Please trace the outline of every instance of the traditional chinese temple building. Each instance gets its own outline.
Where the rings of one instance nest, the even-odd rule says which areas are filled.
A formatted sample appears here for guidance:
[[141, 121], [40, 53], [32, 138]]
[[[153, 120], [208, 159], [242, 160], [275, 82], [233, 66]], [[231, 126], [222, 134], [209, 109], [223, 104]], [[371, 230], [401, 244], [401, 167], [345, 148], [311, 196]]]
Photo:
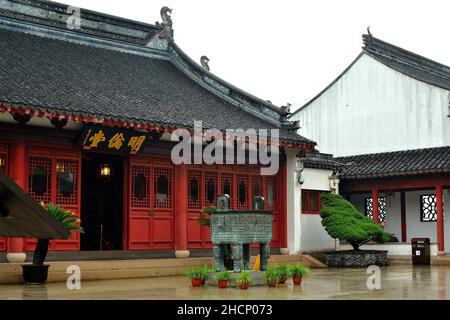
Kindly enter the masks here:
[[363, 36], [364, 48], [356, 58], [329, 86], [291, 115], [290, 119], [300, 121], [301, 128], [298, 132], [317, 141], [320, 151], [333, 154], [333, 160], [341, 164], [339, 191], [362, 212], [384, 225], [385, 230], [395, 235], [399, 242], [390, 244], [387, 249], [394, 255], [411, 255], [410, 239], [416, 237], [431, 238], [433, 254], [450, 251], [450, 219], [444, 219], [444, 212], [450, 212], [449, 202], [443, 200], [449, 196], [450, 178], [450, 117], [450, 67], [444, 65], [374, 37], [370, 32]]
[[[287, 120], [287, 111], [254, 96], [222, 80], [209, 71], [206, 58], [201, 66], [189, 58], [174, 42], [172, 24], [168, 8], [161, 9], [162, 22], [152, 25], [81, 9], [81, 20], [77, 20], [77, 10], [61, 4], [38, 0], [9, 0], [0, 2], [0, 169], [9, 175], [37, 201], [58, 203], [80, 216], [85, 234], [74, 233], [69, 240], [55, 240], [51, 242], [51, 251], [91, 251], [106, 250], [151, 252], [155, 250], [174, 253], [178, 257], [187, 257], [191, 251], [211, 248], [209, 229], [195, 221], [203, 207], [216, 204], [217, 196], [224, 193], [231, 195], [231, 207], [239, 209], [251, 208], [253, 195], [266, 198], [266, 207], [273, 212], [273, 240], [271, 245], [275, 252], [299, 253], [301, 230], [297, 154], [309, 154], [314, 150], [315, 142], [297, 134], [295, 125]], [[171, 151], [176, 142], [171, 141], [171, 133], [180, 127], [192, 131], [194, 120], [201, 120], [205, 129], [279, 129], [280, 167], [276, 175], [261, 175], [262, 164], [172, 164]], [[23, 261], [23, 253], [33, 249], [35, 241], [31, 239], [0, 238], [0, 251], [7, 253], [10, 261]], [[328, 170], [323, 170], [324, 184], [328, 185]]]

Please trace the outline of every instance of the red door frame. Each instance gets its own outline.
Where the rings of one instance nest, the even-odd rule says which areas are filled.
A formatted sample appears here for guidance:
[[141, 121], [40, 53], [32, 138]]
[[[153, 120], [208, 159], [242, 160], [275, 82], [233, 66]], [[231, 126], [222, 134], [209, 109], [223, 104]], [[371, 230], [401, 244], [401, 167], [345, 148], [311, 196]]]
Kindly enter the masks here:
[[[129, 198], [127, 202], [128, 206], [127, 215], [128, 224], [127, 228], [128, 236], [128, 250], [174, 249], [175, 243], [175, 224], [174, 201], [175, 194], [174, 191], [174, 167], [169, 157], [151, 156], [144, 155], [142, 156], [135, 156], [131, 157], [129, 162], [128, 189]], [[148, 168], [149, 172], [147, 187], [149, 206], [133, 206], [133, 194], [132, 190], [133, 178], [133, 166], [139, 166]], [[156, 169], [164, 170], [168, 169], [170, 173], [169, 179], [170, 187], [170, 200], [169, 207], [165, 208], [161, 207], [156, 207], [154, 199], [155, 195], [155, 173]], [[165, 233], [170, 232], [169, 238], [161, 240], [155, 239], [156, 231], [160, 232], [165, 228]], [[142, 229], [138, 229], [138, 225], [140, 228], [145, 221], [147, 224], [146, 228]], [[164, 220], [169, 220], [169, 228], [165, 227]], [[157, 221], [161, 223], [159, 227], [155, 228]], [[142, 231], [148, 233], [142, 238]], [[144, 222], [137, 222], [140, 220]]]
[[[76, 161], [77, 174], [76, 187], [77, 197], [75, 205], [71, 204], [62, 206], [74, 212], [78, 217], [80, 216], [81, 202], [81, 152], [74, 148], [69, 148], [66, 146], [54, 145], [42, 143], [26, 143], [26, 161], [25, 165], [27, 191], [29, 187], [29, 177], [30, 165], [29, 161], [30, 157], [35, 157], [46, 158], [50, 160], [50, 201], [57, 204], [57, 178], [56, 165], [57, 161]], [[76, 232], [67, 240], [54, 240], [50, 241], [49, 249], [58, 251], [73, 250], [80, 250], [80, 236], [78, 232]], [[25, 251], [29, 251], [34, 250], [36, 239], [25, 239]]]
[[[3, 157], [5, 161], [5, 165], [2, 169], [1, 167], [0, 169], [3, 173], [9, 176], [9, 144], [5, 144], [1, 143], [0, 146], [0, 156], [4, 156]], [[0, 237], [0, 252], [6, 251], [7, 250], [8, 242], [8, 238], [4, 237]]]

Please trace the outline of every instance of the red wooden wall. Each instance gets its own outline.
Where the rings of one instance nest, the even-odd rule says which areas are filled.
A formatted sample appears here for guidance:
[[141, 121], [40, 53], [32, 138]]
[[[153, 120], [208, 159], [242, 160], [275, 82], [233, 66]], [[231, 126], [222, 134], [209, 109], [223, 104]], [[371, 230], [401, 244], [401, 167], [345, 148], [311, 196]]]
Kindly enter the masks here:
[[[28, 193], [37, 201], [46, 203], [51, 202], [58, 204], [73, 212], [78, 216], [80, 215], [81, 173], [81, 164], [80, 151], [53, 150], [53, 148], [27, 147], [27, 161], [26, 165], [27, 179], [26, 185]], [[68, 240], [51, 240], [49, 250], [80, 250], [80, 236], [78, 232], [74, 232]], [[37, 179], [35, 172], [42, 172], [46, 178], [46, 185], [45, 190], [33, 190], [33, 179]], [[73, 192], [69, 193], [62, 193], [60, 184], [62, 176], [69, 177], [73, 180]], [[36, 242], [34, 239], [25, 239], [25, 251], [33, 250]], [[59, 169], [57, 173], [57, 164]]]
[[[4, 144], [0, 144], [0, 158], [5, 162], [3, 167], [0, 167], [0, 171], [3, 173], [8, 175], [8, 166], [9, 162], [8, 155], [8, 145]], [[6, 251], [7, 247], [7, 239], [3, 237], [0, 237], [0, 251]]]
[[[250, 209], [252, 205], [252, 197], [258, 195], [263, 196], [266, 200], [266, 208], [273, 211], [273, 238], [272, 247], [278, 247], [281, 245], [280, 240], [279, 208], [278, 201], [279, 193], [277, 176], [260, 176], [260, 172], [258, 167], [254, 167], [234, 165], [213, 166], [200, 165], [196, 166], [189, 166], [188, 173], [188, 221], [187, 226], [188, 248], [211, 248], [209, 227], [203, 227], [196, 220], [199, 216], [201, 209], [207, 206], [212, 205], [216, 206], [216, 200], [218, 195], [225, 193], [230, 194], [231, 200], [231, 207], [238, 209]], [[214, 185], [214, 200], [210, 202], [208, 198], [208, 189], [212, 190], [211, 185]], [[193, 188], [197, 188], [198, 192], [197, 198], [195, 198], [195, 192], [191, 192]], [[240, 190], [244, 190], [244, 196], [239, 197]]]
[[173, 176], [174, 172], [172, 164], [169, 159], [147, 158], [134, 158], [130, 159], [129, 194], [128, 248], [132, 250], [163, 249], [174, 249], [174, 207], [173, 202], [174, 191]]

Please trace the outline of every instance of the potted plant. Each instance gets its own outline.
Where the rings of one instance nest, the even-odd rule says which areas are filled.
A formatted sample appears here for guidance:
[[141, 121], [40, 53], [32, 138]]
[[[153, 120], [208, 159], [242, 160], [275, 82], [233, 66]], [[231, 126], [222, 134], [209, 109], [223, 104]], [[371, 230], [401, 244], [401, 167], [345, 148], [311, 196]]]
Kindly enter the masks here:
[[190, 280], [193, 287], [198, 287], [204, 284], [204, 281], [202, 268], [200, 268], [196, 267], [198, 268], [193, 268], [189, 270], [188, 269], [187, 275]]
[[290, 275], [292, 278], [294, 285], [301, 285], [301, 284], [303, 277], [304, 277], [308, 276], [310, 272], [309, 268], [306, 267], [300, 264], [295, 264], [297, 265], [292, 265], [289, 270]]
[[289, 268], [287, 264], [281, 264], [276, 267], [276, 269], [278, 273], [279, 280], [278, 281], [279, 284], [285, 284], [286, 281], [289, 277]]
[[238, 278], [237, 277], [236, 282], [240, 289], [246, 290], [253, 282], [253, 280], [251, 276], [250, 277], [250, 272], [245, 270], [246, 271], [242, 271]]
[[[22, 265], [23, 271], [23, 278], [26, 284], [43, 284], [47, 279], [49, 265], [44, 264], [48, 251], [48, 247], [50, 239], [38, 239], [34, 252], [32, 264], [26, 264]], [[63, 208], [59, 205], [55, 205], [51, 202], [48, 203], [47, 208], [41, 201], [41, 205], [57, 220], [64, 225], [64, 227], [71, 231], [76, 231], [83, 233], [83, 229], [80, 225], [80, 219], [72, 212]]]
[[217, 280], [218, 287], [223, 289], [228, 287], [228, 283], [231, 277], [231, 276], [230, 272], [226, 271], [221, 271], [223, 272], [218, 272], [215, 277], [216, 282]]
[[277, 267], [271, 267], [267, 270], [265, 271], [264, 276], [269, 287], [275, 287], [279, 279]]
[[200, 268], [201, 277], [202, 281], [202, 285], [204, 285], [208, 279], [209, 278], [209, 274], [211, 271], [209, 267], [208, 266], [204, 266]]

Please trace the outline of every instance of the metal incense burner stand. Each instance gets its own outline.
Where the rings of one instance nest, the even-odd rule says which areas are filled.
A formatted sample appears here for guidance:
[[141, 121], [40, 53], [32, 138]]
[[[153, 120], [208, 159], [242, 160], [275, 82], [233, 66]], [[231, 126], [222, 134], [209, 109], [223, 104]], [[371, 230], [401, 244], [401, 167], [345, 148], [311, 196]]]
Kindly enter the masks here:
[[233, 271], [238, 272], [250, 269], [250, 243], [260, 243], [260, 270], [263, 271], [267, 270], [270, 248], [269, 244], [272, 240], [272, 224], [273, 216], [271, 211], [264, 211], [264, 197], [253, 197], [252, 210], [234, 210], [230, 209], [230, 196], [225, 194], [218, 197], [218, 209], [211, 216], [211, 240], [214, 246], [213, 248], [214, 260], [216, 271], [221, 271], [225, 270], [224, 258], [226, 246], [231, 244], [232, 249]]

